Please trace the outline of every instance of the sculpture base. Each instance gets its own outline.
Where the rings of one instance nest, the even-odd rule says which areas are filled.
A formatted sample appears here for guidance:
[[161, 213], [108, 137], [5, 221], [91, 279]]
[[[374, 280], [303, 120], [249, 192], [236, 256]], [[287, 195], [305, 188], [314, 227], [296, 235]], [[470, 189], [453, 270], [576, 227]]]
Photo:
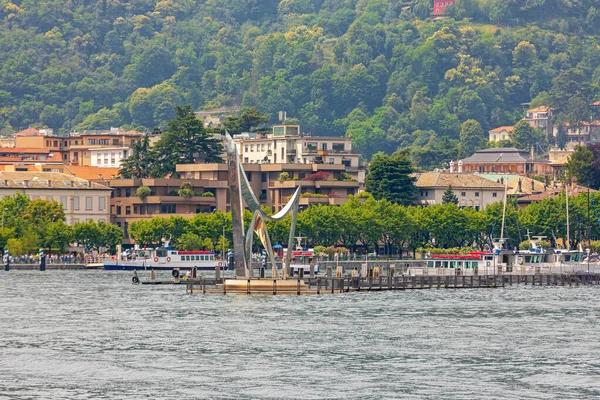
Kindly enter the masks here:
[[223, 289], [228, 293], [266, 293], [270, 294], [279, 293], [299, 293], [308, 291], [308, 285], [301, 279], [286, 280], [276, 279], [253, 279], [237, 278], [235, 279], [225, 279], [223, 283]]

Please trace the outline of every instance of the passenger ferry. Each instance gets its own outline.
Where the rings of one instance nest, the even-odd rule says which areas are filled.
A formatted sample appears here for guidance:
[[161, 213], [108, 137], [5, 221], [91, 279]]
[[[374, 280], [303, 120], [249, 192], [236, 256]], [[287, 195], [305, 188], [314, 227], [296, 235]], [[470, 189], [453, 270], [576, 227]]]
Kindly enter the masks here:
[[175, 268], [182, 270], [190, 270], [194, 267], [198, 270], [215, 270], [216, 266], [224, 270], [228, 267], [226, 261], [215, 258], [214, 252], [201, 250], [195, 251], [180, 251], [168, 246], [155, 249], [145, 249], [135, 250], [133, 259], [119, 259], [103, 260], [104, 270], [171, 270]]

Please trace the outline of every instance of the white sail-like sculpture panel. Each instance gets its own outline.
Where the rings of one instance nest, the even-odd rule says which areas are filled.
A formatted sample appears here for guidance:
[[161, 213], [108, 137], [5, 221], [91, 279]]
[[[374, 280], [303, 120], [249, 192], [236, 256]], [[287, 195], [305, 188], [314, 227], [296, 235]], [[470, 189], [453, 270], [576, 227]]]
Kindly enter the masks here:
[[[234, 264], [237, 276], [248, 278], [252, 276], [251, 263], [251, 250], [254, 232], [256, 233], [265, 249], [272, 266], [274, 278], [279, 276], [275, 257], [265, 221], [279, 221], [291, 213], [292, 219], [284, 265], [286, 271], [289, 270], [290, 263], [301, 189], [300, 184], [286, 205], [275, 215], [270, 216], [265, 213], [252, 190], [243, 167], [240, 162], [235, 144], [230, 134], [225, 133], [226, 146], [229, 169], [230, 200], [232, 216], [233, 242], [234, 248]], [[248, 230], [244, 233], [243, 211], [244, 207], [243, 200], [253, 214]]]

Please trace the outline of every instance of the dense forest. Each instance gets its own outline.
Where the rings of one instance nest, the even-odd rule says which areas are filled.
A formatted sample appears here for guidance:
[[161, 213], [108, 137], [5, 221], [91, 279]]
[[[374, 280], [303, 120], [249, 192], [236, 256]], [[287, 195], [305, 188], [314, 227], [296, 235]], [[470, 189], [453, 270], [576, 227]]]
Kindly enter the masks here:
[[353, 137], [356, 149], [368, 159], [378, 151], [393, 153], [398, 147], [409, 148], [413, 162], [423, 168], [432, 168], [484, 144], [487, 129], [518, 122], [528, 104], [557, 106], [559, 120], [575, 122], [588, 119], [590, 102], [600, 99], [600, 6], [597, 0], [461, 0], [447, 9], [448, 19], [430, 21], [430, 1], [347, 0], [0, 0], [0, 132], [5, 134], [29, 126], [54, 128], [57, 132], [125, 126], [149, 131], [156, 126], [164, 127], [175, 115], [174, 106], [191, 105], [193, 109], [210, 109], [223, 106], [242, 109], [255, 106], [275, 120], [280, 109], [302, 124], [302, 130], [317, 135], [345, 135]]

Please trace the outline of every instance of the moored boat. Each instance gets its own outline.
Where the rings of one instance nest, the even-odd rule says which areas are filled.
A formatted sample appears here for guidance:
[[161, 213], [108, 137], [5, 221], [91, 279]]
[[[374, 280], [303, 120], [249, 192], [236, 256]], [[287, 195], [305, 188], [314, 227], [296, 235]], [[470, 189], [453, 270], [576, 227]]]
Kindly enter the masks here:
[[224, 270], [228, 267], [226, 260], [216, 258], [214, 252], [202, 250], [194, 251], [180, 251], [168, 246], [155, 249], [150, 249], [136, 250], [132, 259], [107, 259], [103, 261], [104, 269], [107, 270], [171, 270], [175, 269], [184, 270], [190, 270], [195, 267], [198, 270], [214, 270], [217, 266]]

